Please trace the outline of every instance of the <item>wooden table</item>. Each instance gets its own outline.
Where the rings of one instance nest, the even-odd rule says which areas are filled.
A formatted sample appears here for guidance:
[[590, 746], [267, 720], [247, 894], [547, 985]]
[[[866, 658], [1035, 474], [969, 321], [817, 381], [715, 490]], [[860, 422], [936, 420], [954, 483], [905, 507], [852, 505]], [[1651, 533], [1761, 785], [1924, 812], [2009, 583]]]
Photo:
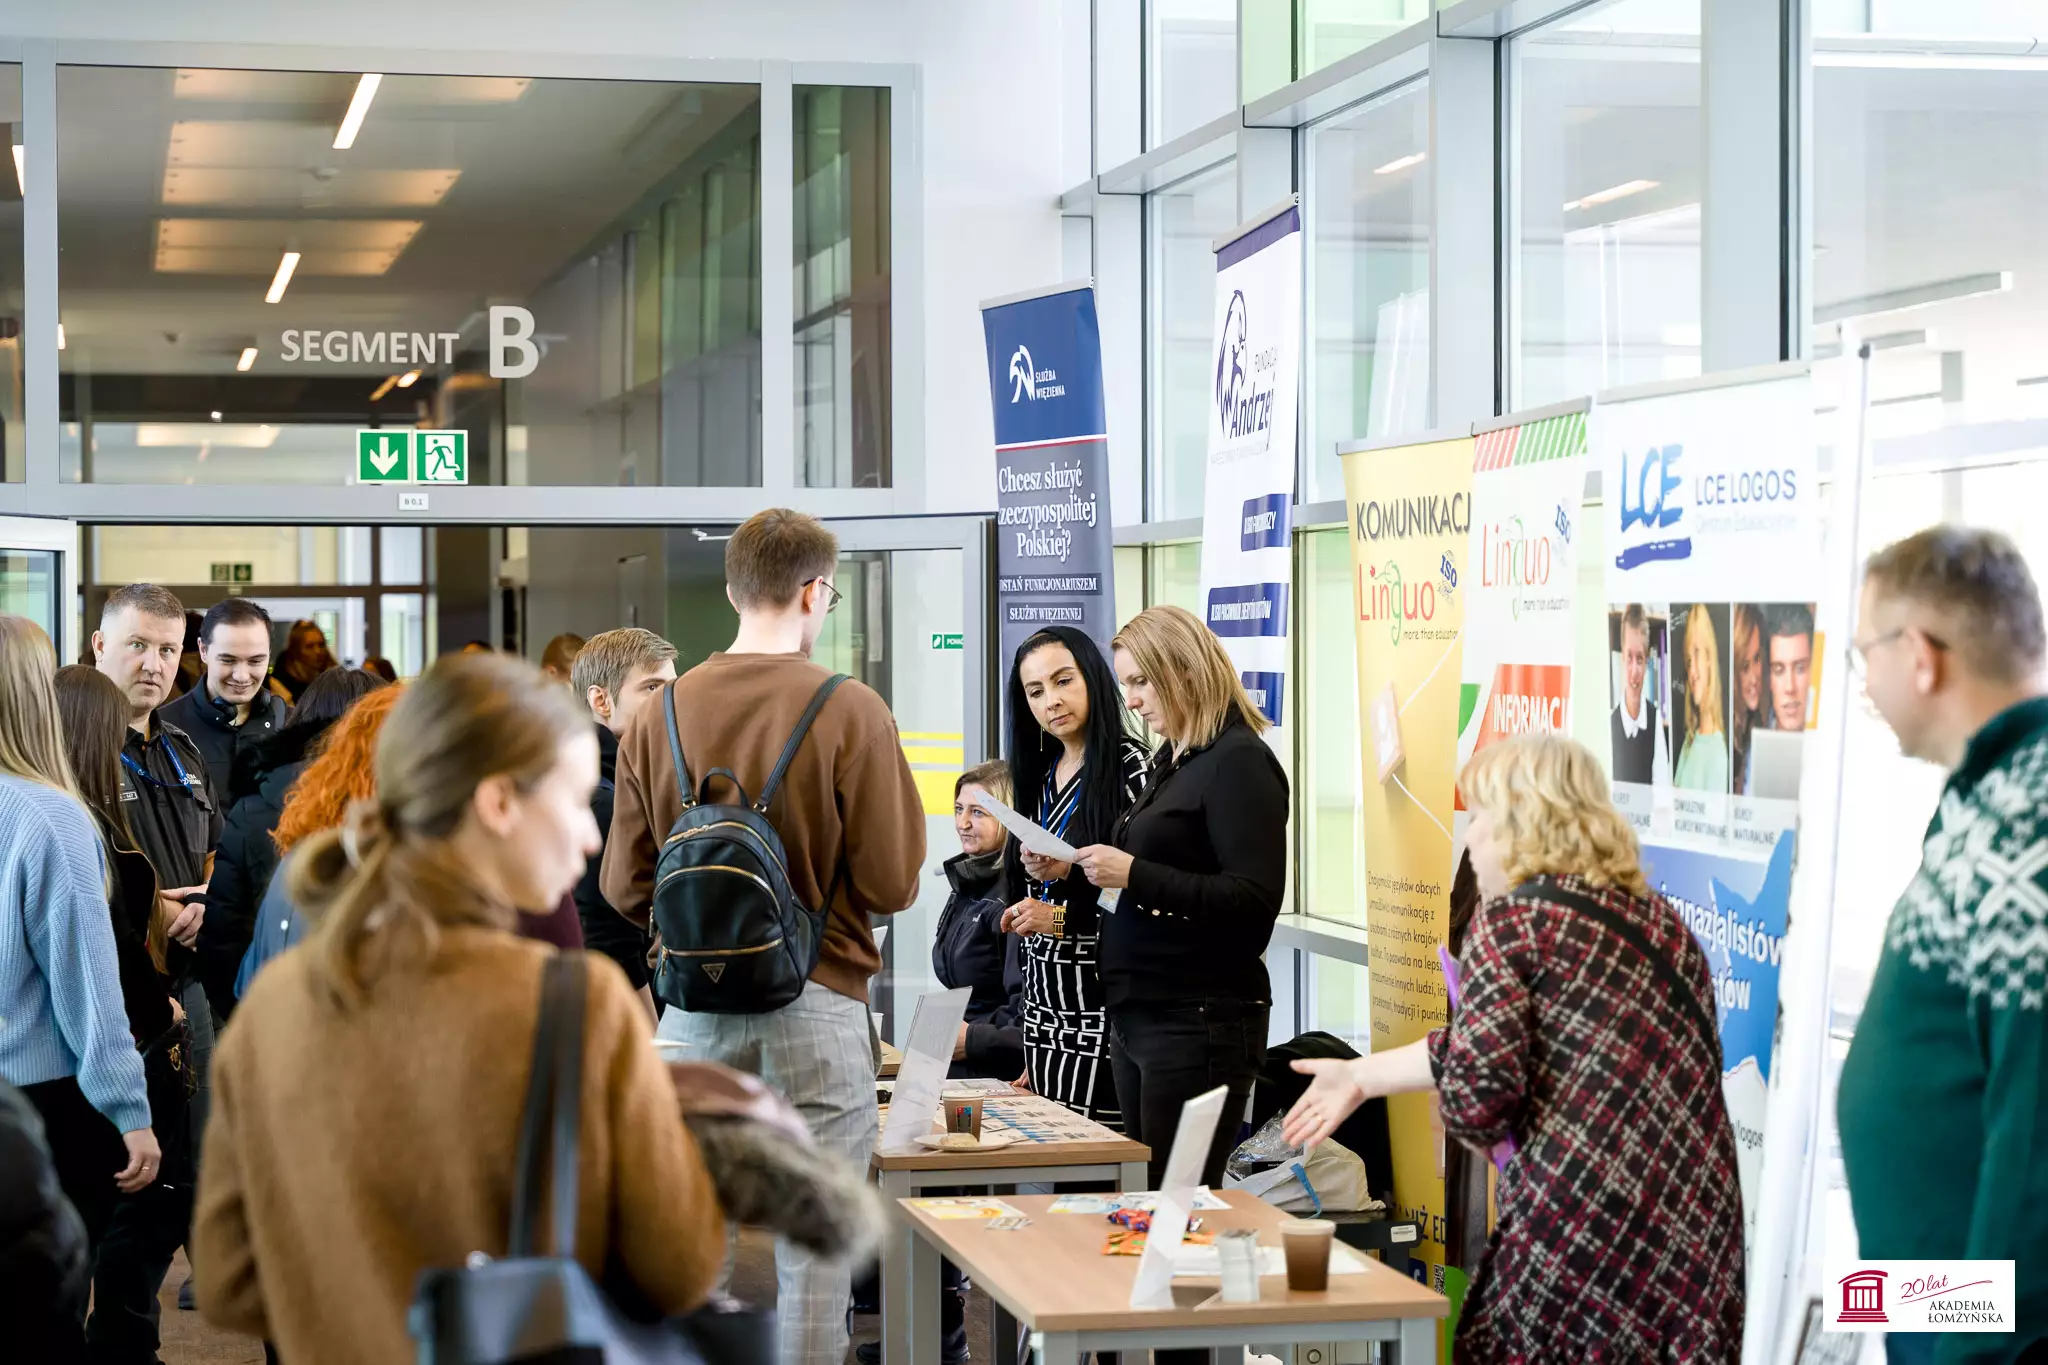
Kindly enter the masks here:
[[[870, 1171], [886, 1197], [895, 1202], [934, 1189], [1006, 1189], [1022, 1184], [1073, 1182], [1111, 1185], [1121, 1192], [1146, 1188], [1151, 1150], [1042, 1097], [1014, 1093], [990, 1095], [983, 1133], [1013, 1132], [1023, 1139], [1003, 1148], [965, 1152], [924, 1149], [902, 1154], [875, 1153]], [[929, 1313], [930, 1353], [918, 1359], [937, 1365], [937, 1256], [931, 1253], [922, 1272], [914, 1264], [928, 1249], [909, 1222], [897, 1219], [885, 1244], [880, 1266], [884, 1365], [901, 1365], [911, 1359], [912, 1314]]]
[[[939, 1220], [905, 1202], [897, 1208], [918, 1242], [909, 1269], [917, 1316], [909, 1365], [938, 1363], [937, 1266], [942, 1255], [964, 1270], [1002, 1309], [1031, 1329], [1041, 1365], [1077, 1365], [1084, 1352], [1233, 1347], [1370, 1340], [1390, 1343], [1392, 1365], [1427, 1365], [1435, 1360], [1439, 1320], [1448, 1315], [1448, 1299], [1367, 1257], [1364, 1273], [1331, 1274], [1327, 1293], [1298, 1293], [1288, 1290], [1284, 1274], [1265, 1277], [1257, 1304], [1223, 1304], [1214, 1278], [1176, 1279], [1173, 1309], [1135, 1310], [1127, 1306], [1140, 1258], [1101, 1254], [1108, 1223], [1102, 1216], [1047, 1213], [1052, 1197], [1027, 1196], [1007, 1199], [1033, 1220], [1019, 1232], [991, 1232], [982, 1221]], [[1229, 1211], [1200, 1213], [1206, 1227], [1259, 1229], [1261, 1245], [1278, 1246], [1281, 1228], [1291, 1217], [1241, 1191], [1223, 1191]]]

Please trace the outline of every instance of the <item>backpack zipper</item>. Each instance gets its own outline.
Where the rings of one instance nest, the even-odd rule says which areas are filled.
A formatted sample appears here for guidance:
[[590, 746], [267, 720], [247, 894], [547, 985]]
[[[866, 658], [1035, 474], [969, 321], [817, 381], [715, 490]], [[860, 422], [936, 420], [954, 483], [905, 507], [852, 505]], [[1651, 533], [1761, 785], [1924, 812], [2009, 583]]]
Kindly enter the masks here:
[[779, 937], [768, 943], [753, 947], [724, 950], [677, 950], [669, 948], [665, 945], [659, 945], [659, 950], [664, 956], [686, 958], [725, 957], [731, 956], [754, 955], [774, 950], [784, 944], [784, 939]]
[[720, 872], [745, 877], [754, 882], [773, 899], [775, 895], [773, 887], [764, 879], [752, 872], [728, 865], [704, 865], [700, 866], [680, 868], [672, 872], [658, 882], [653, 892], [658, 896], [663, 888], [678, 877], [694, 872]]

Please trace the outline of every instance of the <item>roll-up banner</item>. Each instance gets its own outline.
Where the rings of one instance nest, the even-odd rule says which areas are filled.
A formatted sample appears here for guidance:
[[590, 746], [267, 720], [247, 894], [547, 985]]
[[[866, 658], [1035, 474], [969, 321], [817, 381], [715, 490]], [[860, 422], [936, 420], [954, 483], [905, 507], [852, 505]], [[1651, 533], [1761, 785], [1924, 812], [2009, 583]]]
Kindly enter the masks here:
[[1285, 723], [1287, 679], [1290, 671], [1291, 513], [1295, 488], [1302, 234], [1298, 206], [1293, 198], [1217, 242], [1214, 367], [1209, 427], [1200, 593], [1206, 622], [1220, 638], [1254, 702], [1278, 730]]
[[1468, 555], [1470, 595], [1466, 607], [1456, 770], [1485, 745], [1528, 732], [1571, 733], [1573, 631], [1578, 545], [1584, 538], [1580, 520], [1585, 491], [1587, 404], [1515, 418], [1476, 433]]
[[1114, 631], [1113, 540], [1099, 328], [1092, 284], [1080, 282], [1033, 294], [989, 301], [982, 306], [995, 435], [998, 523], [999, 678], [1007, 676], [1019, 645], [1038, 629], [1062, 624], [1086, 631], [1107, 653]]
[[1724, 1091], [1737, 1140], [1738, 1167], [1750, 1240], [1756, 1227], [1767, 1101], [1798, 829], [1801, 776], [1826, 650], [1814, 620], [1825, 569], [1811, 388], [1806, 368], [1795, 364], [1600, 395], [1593, 410], [1591, 442], [1603, 476], [1602, 530], [1609, 666], [1607, 740], [1615, 800], [1640, 832], [1647, 879], [1687, 922], [1709, 957], [1724, 1057]]
[[[1446, 1020], [1445, 985], [1436, 949], [1445, 942], [1454, 862], [1454, 783], [1460, 724], [1463, 630], [1467, 608], [1475, 441], [1464, 435], [1417, 444], [1346, 451], [1343, 462], [1351, 535], [1363, 781], [1362, 828], [1365, 842], [1371, 1043], [1375, 1052], [1412, 1042]], [[1441, 1155], [1430, 1095], [1414, 1094], [1388, 1100], [1397, 1217], [1418, 1221], [1424, 1238], [1416, 1252], [1437, 1288], [1444, 1289], [1445, 1217]]]

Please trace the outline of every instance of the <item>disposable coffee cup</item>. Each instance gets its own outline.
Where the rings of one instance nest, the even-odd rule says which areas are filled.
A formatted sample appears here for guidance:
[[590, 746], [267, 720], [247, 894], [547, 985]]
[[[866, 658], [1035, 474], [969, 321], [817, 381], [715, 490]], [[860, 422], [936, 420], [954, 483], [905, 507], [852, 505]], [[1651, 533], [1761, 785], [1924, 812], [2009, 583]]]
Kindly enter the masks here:
[[1329, 1222], [1314, 1220], [1296, 1220], [1282, 1225], [1281, 1231], [1289, 1289], [1298, 1292], [1321, 1292], [1327, 1290], [1335, 1225]]
[[942, 1099], [945, 1131], [950, 1134], [970, 1134], [978, 1140], [981, 1134], [983, 1115], [983, 1098], [978, 1095], [947, 1096]]

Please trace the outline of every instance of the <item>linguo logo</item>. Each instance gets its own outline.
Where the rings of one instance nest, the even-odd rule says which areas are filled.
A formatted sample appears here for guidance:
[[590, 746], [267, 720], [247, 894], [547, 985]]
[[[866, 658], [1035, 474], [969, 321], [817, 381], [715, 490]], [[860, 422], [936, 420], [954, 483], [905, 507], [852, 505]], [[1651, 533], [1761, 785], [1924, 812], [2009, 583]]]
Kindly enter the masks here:
[[1058, 382], [1057, 373], [1052, 369], [1037, 370], [1027, 347], [1020, 345], [1010, 359], [1008, 375], [1013, 384], [1011, 402], [1034, 401], [1063, 396], [1066, 388]]
[[2015, 1296], [2015, 1262], [2008, 1260], [1886, 1261], [1831, 1262], [1828, 1269], [1827, 1328], [1844, 1332], [1969, 1333], [2013, 1333], [2016, 1329]]

